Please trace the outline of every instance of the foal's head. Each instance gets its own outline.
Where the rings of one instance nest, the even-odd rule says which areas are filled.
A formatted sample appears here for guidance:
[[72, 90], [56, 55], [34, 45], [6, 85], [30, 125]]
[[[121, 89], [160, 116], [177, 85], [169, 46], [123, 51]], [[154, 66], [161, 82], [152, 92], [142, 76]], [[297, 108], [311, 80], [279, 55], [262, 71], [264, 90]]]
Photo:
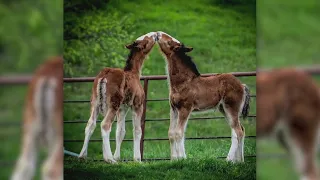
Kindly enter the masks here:
[[187, 47], [182, 44], [184, 43], [182, 43], [173, 37], [166, 33], [159, 31], [157, 33], [157, 41], [159, 45], [161, 50], [165, 55], [169, 55], [169, 56], [174, 53], [185, 53], [190, 52], [194, 49], [191, 47]]
[[146, 55], [150, 52], [154, 45], [156, 41], [157, 37], [157, 33], [155, 32], [150, 32], [146, 34], [141, 36], [138, 38], [133, 42], [125, 46], [126, 48], [136, 52], [141, 52]]

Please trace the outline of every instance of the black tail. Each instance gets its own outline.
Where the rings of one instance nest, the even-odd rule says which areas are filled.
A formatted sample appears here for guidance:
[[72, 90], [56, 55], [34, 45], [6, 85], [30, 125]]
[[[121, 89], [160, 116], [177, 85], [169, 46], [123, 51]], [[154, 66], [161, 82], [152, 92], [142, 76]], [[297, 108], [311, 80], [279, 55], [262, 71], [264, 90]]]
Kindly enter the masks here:
[[245, 92], [245, 98], [243, 106], [242, 113], [243, 118], [246, 118], [248, 116], [250, 109], [250, 91], [249, 87], [245, 84], [242, 84], [244, 88]]

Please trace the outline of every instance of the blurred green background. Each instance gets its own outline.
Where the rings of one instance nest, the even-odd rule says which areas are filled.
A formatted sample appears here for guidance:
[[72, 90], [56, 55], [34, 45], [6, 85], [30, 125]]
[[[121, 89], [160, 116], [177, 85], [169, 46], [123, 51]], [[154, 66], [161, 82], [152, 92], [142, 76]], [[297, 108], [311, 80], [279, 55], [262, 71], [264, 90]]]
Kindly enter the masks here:
[[[278, 0], [270, 0], [266, 1], [257, 1], [257, 67], [262, 68], [275, 68], [293, 66], [302, 67], [319, 66], [320, 50], [319, 52], [320, 42], [320, 20], [319, 1], [315, 0], [296, 1], [288, 0], [276, 1]], [[293, 161], [287, 156], [270, 156], [266, 158], [265, 154], [285, 155], [287, 154], [274, 139], [265, 139], [257, 140], [257, 151], [258, 155], [257, 160], [257, 179], [262, 180], [270, 180], [274, 179], [289, 180], [299, 179], [293, 165]], [[318, 75], [313, 77], [318, 80], [318, 84], [320, 84], [320, 79]]]
[[[127, 56], [129, 52], [124, 46], [142, 35], [152, 31], [163, 31], [195, 49], [188, 55], [192, 56], [201, 73], [217, 73], [243, 71], [256, 71], [256, 12], [255, 1], [220, 1], [216, 0], [188, 1], [152, 1], [144, 0], [132, 1], [123, 0], [106, 2], [98, 1], [93, 2], [81, 1], [64, 1], [64, 71], [66, 77], [81, 77], [96, 76], [103, 67], [124, 67]], [[226, 164], [224, 159], [217, 160], [217, 156], [227, 156], [231, 142], [229, 138], [219, 140], [186, 140], [186, 152], [189, 159], [185, 163], [172, 164], [168, 162], [152, 162], [140, 168], [133, 164], [126, 165], [122, 164], [115, 168], [104, 163], [79, 162], [72, 158], [66, 158], [65, 165], [65, 177], [70, 178], [76, 177], [80, 173], [88, 172], [92, 177], [125, 178], [133, 178], [144, 179], [153, 174], [152, 178], [159, 179], [183, 179], [196, 172], [196, 168], [209, 159], [213, 167], [220, 170], [211, 172], [209, 169], [201, 168], [203, 178], [244, 179], [250, 179], [255, 178], [255, 158], [245, 158], [245, 165], [236, 165]], [[185, 137], [224, 136], [231, 136], [231, 130], [223, 118], [216, 120], [207, 120], [189, 121]], [[143, 66], [142, 75], [165, 75], [165, 61], [159, 52], [159, 48], [156, 44]], [[73, 83], [64, 85], [64, 96], [66, 100], [90, 100], [92, 83]], [[170, 157], [169, 141], [145, 141], [144, 158], [166, 158]], [[79, 104], [69, 103], [64, 105], [64, 120], [88, 120], [90, 104], [86, 103]], [[169, 121], [161, 121], [159, 122], [146, 122], [145, 133], [145, 138], [168, 138]], [[148, 102], [146, 118], [169, 118], [169, 103], [165, 102]], [[166, 81], [149, 81], [148, 99], [168, 98], [168, 86]], [[78, 124], [64, 124], [64, 136], [65, 140], [83, 139], [86, 123]], [[102, 142], [90, 142], [88, 150], [88, 158], [102, 159]], [[123, 142], [121, 152], [121, 159], [133, 159], [133, 142]], [[245, 155], [256, 155], [255, 139], [245, 139]], [[249, 118], [242, 121], [246, 129], [246, 135], [255, 135], [255, 119]], [[255, 77], [244, 77], [239, 79], [251, 88], [251, 93], [255, 95]], [[83, 143], [66, 142], [64, 146], [68, 150], [79, 153]], [[192, 117], [203, 117], [222, 116], [219, 112], [208, 112], [199, 114], [192, 114]], [[132, 122], [127, 122], [125, 139], [132, 139]], [[91, 139], [101, 139], [99, 122]], [[252, 98], [250, 114], [255, 115], [255, 98]], [[115, 138], [116, 121], [111, 131], [111, 139]], [[165, 169], [159, 170], [152, 169], [159, 164]], [[223, 176], [218, 173], [229, 168], [228, 172]], [[172, 173], [166, 174], [166, 169], [177, 170]], [[115, 143], [111, 142], [111, 150], [115, 151]], [[126, 119], [131, 120], [131, 113], [129, 112]], [[110, 170], [101, 172], [102, 166]], [[181, 164], [185, 165], [184, 169], [179, 172]], [[239, 171], [241, 167], [250, 171]], [[192, 178], [198, 178], [194, 174]], [[89, 177], [84, 175], [84, 179]], [[102, 119], [101, 115], [98, 119]]]

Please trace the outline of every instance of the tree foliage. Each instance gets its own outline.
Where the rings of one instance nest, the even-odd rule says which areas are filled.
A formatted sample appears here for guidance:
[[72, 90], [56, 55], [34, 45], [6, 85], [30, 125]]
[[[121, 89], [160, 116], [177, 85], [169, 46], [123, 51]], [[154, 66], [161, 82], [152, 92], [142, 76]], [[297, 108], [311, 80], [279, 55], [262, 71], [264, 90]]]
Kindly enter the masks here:
[[134, 25], [133, 20], [128, 16], [121, 16], [116, 12], [112, 13], [94, 8], [84, 14], [72, 12], [65, 13], [64, 40], [64, 71], [66, 76], [89, 76], [87, 75], [95, 76], [99, 70], [100, 70], [104, 67], [120, 67], [124, 66], [126, 55], [128, 51], [124, 46], [132, 41], [134, 32], [133, 33]]

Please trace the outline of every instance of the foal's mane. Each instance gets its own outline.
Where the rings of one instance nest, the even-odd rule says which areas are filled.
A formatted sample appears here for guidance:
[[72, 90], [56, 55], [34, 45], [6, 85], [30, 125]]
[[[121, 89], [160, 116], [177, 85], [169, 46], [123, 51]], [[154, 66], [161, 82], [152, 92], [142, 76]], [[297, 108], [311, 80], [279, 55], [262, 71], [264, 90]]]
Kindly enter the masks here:
[[196, 76], [200, 76], [201, 75], [196, 65], [193, 61], [191, 56], [187, 55], [183, 50], [185, 47], [185, 45], [183, 44], [181, 44], [181, 48], [180, 48], [181, 50], [176, 52], [176, 55], [181, 59], [182, 63], [188, 67], [192, 72], [196, 74]]
[[127, 58], [125, 68], [124, 66], [124, 71], [128, 71], [132, 70], [133, 66], [132, 60], [133, 56], [136, 51], [135, 47], [134, 49], [133, 47], [130, 51], [130, 52]]

